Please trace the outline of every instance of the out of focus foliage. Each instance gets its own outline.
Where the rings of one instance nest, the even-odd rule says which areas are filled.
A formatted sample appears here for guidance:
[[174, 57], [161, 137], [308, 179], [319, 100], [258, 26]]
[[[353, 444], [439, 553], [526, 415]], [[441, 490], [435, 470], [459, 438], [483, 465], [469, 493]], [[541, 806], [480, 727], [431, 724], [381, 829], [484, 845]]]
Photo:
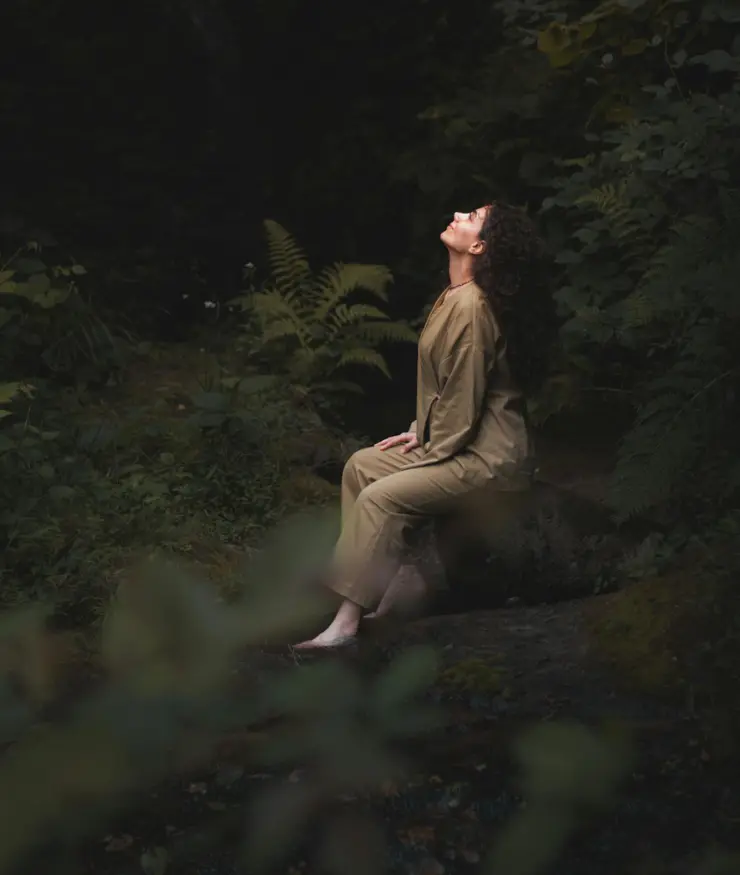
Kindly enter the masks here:
[[[0, 841], [0, 872], [11, 872], [23, 860], [48, 872], [65, 871], [69, 862], [60, 851], [100, 829], [124, 803], [211, 756], [222, 736], [237, 727], [244, 734], [280, 717], [269, 733], [255, 731], [250, 763], [279, 775], [284, 768], [308, 767], [301, 782], [273, 781], [248, 812], [242, 854], [249, 871], [267, 871], [288, 858], [307, 825], [325, 832], [323, 853], [331, 859], [333, 871], [346, 871], [350, 861], [345, 822], [334, 813], [337, 796], [375, 794], [405, 766], [398, 743], [434, 729], [440, 715], [420, 698], [437, 676], [436, 657], [431, 649], [412, 649], [399, 655], [376, 677], [364, 680], [351, 667], [333, 662], [277, 669], [248, 689], [233, 677], [238, 655], [271, 637], [295, 634], [321, 607], [288, 576], [253, 581], [248, 594], [228, 606], [216, 599], [212, 590], [175, 567], [147, 561], [121, 587], [103, 626], [101, 658], [106, 677], [61, 718], [35, 728], [36, 710], [54, 697], [53, 670], [42, 611], [7, 614], [0, 636], [3, 740], [13, 742], [0, 759], [0, 812], [5, 826]], [[555, 857], [575, 828], [609, 802], [630, 761], [624, 744], [575, 725], [540, 728], [522, 737], [516, 750], [523, 767], [523, 790], [529, 804], [498, 839], [489, 870], [534, 873]], [[355, 817], [368, 853], [363, 872], [384, 872], [382, 835], [358, 808]], [[281, 553], [301, 554], [321, 533], [310, 520], [276, 545]], [[201, 834], [200, 854], [219, 839], [218, 819]], [[158, 847], [157, 856], [166, 868], [172, 851]]]

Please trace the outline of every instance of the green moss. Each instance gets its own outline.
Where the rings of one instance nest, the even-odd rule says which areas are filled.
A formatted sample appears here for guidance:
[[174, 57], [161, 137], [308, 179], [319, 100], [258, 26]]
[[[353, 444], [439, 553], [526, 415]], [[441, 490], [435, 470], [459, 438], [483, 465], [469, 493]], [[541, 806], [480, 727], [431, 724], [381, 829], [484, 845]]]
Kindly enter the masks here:
[[500, 666], [493, 665], [481, 659], [472, 658], [461, 661], [441, 672], [439, 683], [446, 690], [487, 694], [500, 693], [503, 687], [504, 673]]
[[587, 615], [587, 625], [592, 653], [612, 666], [618, 679], [631, 688], [655, 694], [674, 695], [685, 687], [687, 661], [698, 644], [695, 640], [695, 618], [702, 613], [712, 596], [705, 578], [695, 570], [685, 569], [634, 584], [615, 594], [601, 598], [592, 605]]

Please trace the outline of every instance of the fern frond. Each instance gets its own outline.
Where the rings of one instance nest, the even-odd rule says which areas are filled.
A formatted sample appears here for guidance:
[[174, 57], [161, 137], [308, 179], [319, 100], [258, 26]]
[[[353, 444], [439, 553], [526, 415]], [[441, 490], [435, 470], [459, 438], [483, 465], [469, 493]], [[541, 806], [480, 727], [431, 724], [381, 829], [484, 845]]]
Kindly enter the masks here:
[[280, 323], [279, 336], [286, 336], [289, 324], [293, 326], [293, 332], [295, 336], [304, 347], [311, 342], [310, 326], [306, 321], [294, 302], [287, 299], [276, 289], [253, 294], [252, 307], [263, 327], [263, 336], [265, 336], [270, 327], [276, 322]]
[[718, 375], [715, 360], [709, 356], [705, 358], [681, 358], [669, 372], [651, 381], [645, 388], [649, 400], [638, 409], [636, 421], [620, 445], [617, 465], [610, 491], [610, 503], [623, 520], [669, 499], [680, 481], [697, 463], [723, 425], [725, 411], [717, 396], [723, 374]]
[[390, 379], [391, 377], [385, 358], [375, 350], [367, 348], [358, 347], [344, 351], [338, 361], [337, 368], [352, 364], [365, 366], [377, 369]]
[[299, 332], [294, 322], [287, 320], [276, 320], [268, 323], [262, 328], [261, 342], [268, 343], [277, 340], [291, 338], [299, 339]]
[[618, 186], [608, 184], [593, 190], [577, 199], [576, 204], [583, 206], [592, 206], [602, 215], [607, 222], [610, 234], [615, 243], [623, 250], [628, 267], [641, 272], [643, 268], [643, 263], [655, 249], [648, 214], [634, 206], [628, 192], [629, 184], [627, 179], [623, 179]]
[[310, 381], [318, 359], [320, 359], [323, 350], [301, 347], [294, 352], [289, 361], [288, 369], [293, 377], [299, 380], [308, 383]]
[[353, 326], [354, 335], [372, 344], [387, 343], [418, 343], [418, 333], [408, 325], [399, 321], [371, 321], [359, 323]]
[[[390, 317], [377, 307], [362, 303], [350, 304], [349, 297], [357, 290], [363, 290], [382, 300], [387, 300], [386, 288], [393, 277], [385, 266], [335, 263], [315, 277], [311, 272], [305, 254], [290, 234], [276, 222], [266, 221], [273, 285], [252, 296], [251, 309], [260, 332], [255, 341], [262, 354], [272, 351], [275, 365], [301, 385], [315, 387], [331, 379], [337, 368], [350, 364], [359, 364], [377, 369], [390, 376], [385, 359], [372, 346], [387, 341], [417, 341], [416, 335], [404, 324], [391, 322]], [[297, 348], [286, 354], [285, 343], [275, 345], [271, 351], [262, 349], [280, 340], [287, 341], [295, 340]]]
[[306, 254], [291, 234], [277, 222], [267, 219], [264, 223], [267, 238], [270, 269], [280, 292], [284, 297], [289, 298], [293, 296], [303, 284], [309, 280], [311, 276], [310, 268]]
[[378, 308], [371, 305], [361, 304], [355, 304], [346, 308], [346, 317], [348, 323], [358, 323], [364, 320], [373, 320], [388, 321], [390, 317]]
[[349, 264], [337, 263], [321, 271], [318, 277], [316, 285], [318, 302], [314, 314], [315, 319], [324, 320], [332, 310], [358, 289], [366, 290], [383, 301], [387, 301], [387, 287], [393, 277], [386, 267], [379, 265]]

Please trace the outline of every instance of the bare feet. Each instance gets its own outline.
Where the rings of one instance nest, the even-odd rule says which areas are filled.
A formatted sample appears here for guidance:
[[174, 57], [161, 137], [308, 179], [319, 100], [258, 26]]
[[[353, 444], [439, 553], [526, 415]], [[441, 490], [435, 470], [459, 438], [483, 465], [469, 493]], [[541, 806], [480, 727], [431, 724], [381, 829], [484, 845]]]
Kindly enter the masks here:
[[311, 640], [302, 642], [296, 645], [294, 649], [305, 650], [339, 648], [352, 643], [356, 637], [362, 612], [362, 607], [346, 599], [340, 607], [334, 619], [327, 629]]
[[356, 642], [356, 634], [348, 634], [344, 635], [330, 632], [328, 629], [313, 639], [294, 645], [294, 649], [299, 650], [319, 650], [338, 649]]
[[431, 595], [429, 586], [424, 578], [414, 566], [402, 566], [387, 588], [376, 610], [362, 618], [367, 620], [410, 619], [422, 613], [427, 605]]

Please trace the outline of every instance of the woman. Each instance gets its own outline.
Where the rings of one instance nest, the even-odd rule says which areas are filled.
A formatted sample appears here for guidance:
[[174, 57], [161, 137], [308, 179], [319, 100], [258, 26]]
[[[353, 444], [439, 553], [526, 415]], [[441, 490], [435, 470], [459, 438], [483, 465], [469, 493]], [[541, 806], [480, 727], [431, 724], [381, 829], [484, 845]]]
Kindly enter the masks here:
[[342, 487], [342, 530], [335, 553], [336, 576], [330, 587], [344, 599], [329, 627], [315, 638], [296, 646], [300, 649], [336, 648], [354, 641], [364, 612], [376, 608], [383, 594], [374, 583], [372, 570], [401, 554], [408, 530], [451, 508], [462, 499], [481, 490], [507, 491], [527, 489], [534, 473], [533, 448], [524, 399], [542, 381], [555, 322], [553, 304], [544, 284], [535, 279], [543, 251], [532, 223], [521, 210], [497, 203], [466, 213], [458, 213], [440, 236], [449, 253], [449, 284], [432, 309], [419, 340], [416, 415], [408, 430], [355, 453], [344, 467]]

